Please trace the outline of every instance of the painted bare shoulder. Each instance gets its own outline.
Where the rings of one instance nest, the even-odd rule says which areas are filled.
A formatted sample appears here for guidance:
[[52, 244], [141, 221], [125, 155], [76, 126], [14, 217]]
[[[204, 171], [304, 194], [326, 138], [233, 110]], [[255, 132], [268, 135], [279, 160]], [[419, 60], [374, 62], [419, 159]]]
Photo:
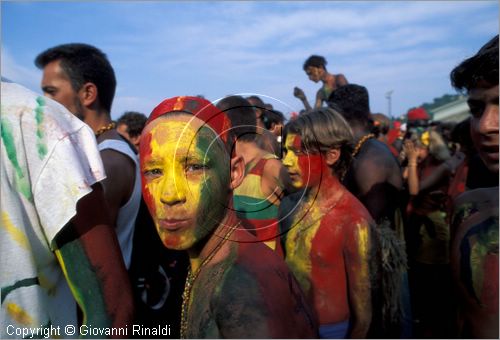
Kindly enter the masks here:
[[232, 263], [225, 272], [216, 295], [212, 300], [217, 321], [223, 337], [238, 338], [309, 338], [316, 336], [316, 321], [311, 310], [307, 304], [304, 295], [297, 282], [282, 259], [262, 243], [237, 243], [237, 253]]

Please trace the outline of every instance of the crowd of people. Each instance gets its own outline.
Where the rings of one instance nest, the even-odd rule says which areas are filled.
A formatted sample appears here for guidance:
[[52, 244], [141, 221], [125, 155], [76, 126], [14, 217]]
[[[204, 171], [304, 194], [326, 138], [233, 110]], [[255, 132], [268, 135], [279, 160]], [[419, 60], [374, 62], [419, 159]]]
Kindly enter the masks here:
[[[469, 118], [452, 126], [433, 121], [421, 108], [410, 112], [404, 124], [370, 111], [368, 90], [363, 86], [349, 83], [345, 75], [328, 73], [325, 58], [313, 54], [302, 66], [310, 80], [322, 83], [312, 108], [300, 87], [293, 91], [305, 108], [287, 122], [284, 115], [257, 96], [230, 95], [212, 102], [200, 96], [177, 96], [163, 100], [149, 114], [127, 111], [115, 122], [110, 115], [116, 84], [115, 73], [104, 52], [88, 44], [63, 44], [38, 54], [34, 62], [43, 72], [41, 87], [44, 97], [2, 77], [1, 156], [1, 284], [2, 290], [0, 338], [22, 338], [28, 328], [34, 336], [68, 337], [83, 335], [82, 326], [91, 327], [102, 337], [227, 338], [499, 338], [498, 266], [498, 189], [498, 34], [476, 53], [449, 72], [452, 86], [468, 95]], [[69, 334], [67, 325], [74, 325], [78, 331]]]

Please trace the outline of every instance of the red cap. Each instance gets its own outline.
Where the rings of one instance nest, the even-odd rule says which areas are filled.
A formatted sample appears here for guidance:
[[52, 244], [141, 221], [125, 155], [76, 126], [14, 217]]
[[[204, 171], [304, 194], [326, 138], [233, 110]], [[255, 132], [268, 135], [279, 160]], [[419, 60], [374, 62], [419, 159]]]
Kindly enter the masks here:
[[162, 116], [172, 112], [185, 112], [193, 115], [202, 120], [226, 143], [228, 134], [231, 126], [229, 119], [226, 115], [206, 99], [198, 97], [184, 96], [178, 96], [163, 101], [153, 109], [148, 119], [147, 124]]
[[413, 110], [408, 111], [407, 118], [408, 121], [421, 120], [429, 120], [430, 118], [429, 114], [427, 112], [423, 107], [418, 107], [420, 108], [411, 109]]

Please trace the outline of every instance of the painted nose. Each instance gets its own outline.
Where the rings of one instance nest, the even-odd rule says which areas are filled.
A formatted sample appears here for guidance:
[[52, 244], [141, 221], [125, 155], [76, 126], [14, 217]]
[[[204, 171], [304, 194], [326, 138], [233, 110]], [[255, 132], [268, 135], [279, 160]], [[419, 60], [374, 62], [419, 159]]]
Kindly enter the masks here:
[[293, 164], [292, 160], [291, 151], [288, 151], [282, 161], [283, 165], [288, 168], [289, 166], [290, 168]]
[[184, 178], [181, 178], [181, 176], [166, 176], [162, 184], [162, 191], [160, 199], [163, 204], [172, 205], [180, 204], [186, 202], [186, 184]]

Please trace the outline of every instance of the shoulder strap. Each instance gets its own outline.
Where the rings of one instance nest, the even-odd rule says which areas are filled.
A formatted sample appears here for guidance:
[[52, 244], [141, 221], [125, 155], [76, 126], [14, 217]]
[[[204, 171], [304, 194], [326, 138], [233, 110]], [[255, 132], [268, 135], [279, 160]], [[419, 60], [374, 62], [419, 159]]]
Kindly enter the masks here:
[[126, 142], [114, 139], [107, 139], [98, 144], [99, 151], [102, 151], [106, 149], [111, 149], [126, 155], [130, 157], [134, 162], [137, 166], [138, 164], [138, 159], [137, 155]]

